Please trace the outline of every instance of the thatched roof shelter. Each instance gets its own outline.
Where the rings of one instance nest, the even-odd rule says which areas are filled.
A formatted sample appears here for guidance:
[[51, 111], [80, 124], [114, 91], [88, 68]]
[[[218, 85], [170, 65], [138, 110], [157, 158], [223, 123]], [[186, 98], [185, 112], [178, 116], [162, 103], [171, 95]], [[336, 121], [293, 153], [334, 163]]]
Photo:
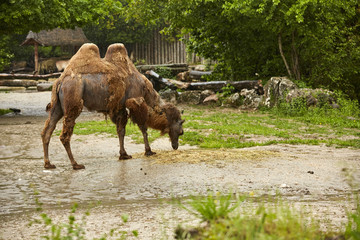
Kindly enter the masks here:
[[28, 34], [25, 41], [21, 44], [22, 46], [27, 45], [34, 45], [35, 54], [35, 72], [38, 68], [38, 46], [73, 46], [78, 48], [85, 43], [89, 42], [81, 28], [76, 27], [75, 29], [63, 29], [57, 28], [49, 31], [45, 30], [40, 31], [39, 33], [35, 33], [30, 30]]
[[25, 41], [20, 45], [34, 45], [34, 43], [43, 46], [80, 46], [85, 43], [87, 43], [90, 41], [86, 37], [81, 28], [76, 27], [75, 29], [63, 29], [57, 28], [49, 31], [45, 30], [40, 31], [39, 33], [35, 33], [30, 30], [28, 34]]

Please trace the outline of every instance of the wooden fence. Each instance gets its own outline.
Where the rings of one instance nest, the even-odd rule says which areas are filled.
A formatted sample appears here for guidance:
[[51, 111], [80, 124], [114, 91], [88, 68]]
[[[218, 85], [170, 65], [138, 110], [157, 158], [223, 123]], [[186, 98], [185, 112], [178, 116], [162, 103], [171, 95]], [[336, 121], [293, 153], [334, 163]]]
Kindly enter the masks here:
[[133, 44], [132, 48], [131, 57], [134, 62], [138, 62], [145, 61], [145, 64], [160, 64], [183, 63], [192, 63], [203, 62], [203, 59], [199, 58], [194, 54], [189, 54], [186, 52], [186, 48], [185, 44], [177, 39], [175, 40], [167, 40], [165, 36], [161, 35], [158, 30], [154, 30], [153, 34], [153, 38], [149, 42], [144, 44], [140, 43]]

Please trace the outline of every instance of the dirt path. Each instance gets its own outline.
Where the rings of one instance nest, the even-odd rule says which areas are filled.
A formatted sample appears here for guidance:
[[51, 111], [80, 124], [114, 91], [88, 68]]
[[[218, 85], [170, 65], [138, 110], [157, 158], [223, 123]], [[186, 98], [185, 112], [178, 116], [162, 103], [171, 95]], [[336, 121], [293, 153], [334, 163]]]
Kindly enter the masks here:
[[[127, 231], [138, 230], [140, 239], [170, 239], [176, 225], [188, 220], [190, 225], [197, 221], [176, 205], [170, 204], [170, 198], [182, 199], [192, 195], [206, 195], [209, 191], [232, 192], [239, 194], [252, 194], [256, 196], [273, 195], [279, 192], [292, 202], [300, 206], [311, 206], [311, 211], [323, 218], [329, 218], [336, 226], [345, 220], [345, 207], [352, 207], [347, 199], [351, 190], [346, 180], [346, 173], [351, 172], [355, 182], [359, 182], [360, 162], [360, 151], [346, 148], [339, 149], [322, 146], [288, 145], [279, 145], [228, 151], [202, 150], [192, 149], [188, 146], [181, 146], [175, 156], [167, 139], [160, 139], [152, 144], [152, 148], [158, 151], [159, 158], [170, 161], [159, 161], [155, 158], [142, 158], [143, 144], [133, 144], [130, 139], [126, 139], [126, 149], [137, 158], [125, 161], [118, 161], [119, 142], [117, 138], [104, 135], [73, 136], [72, 143], [73, 152], [78, 162], [86, 165], [86, 170], [74, 171], [57, 136], [53, 136], [50, 146], [51, 161], [58, 167], [54, 170], [44, 170], [43, 165], [43, 155], [40, 135], [46, 116], [42, 109], [50, 98], [49, 93], [13, 94], [0, 93], [0, 108], [10, 107], [23, 108], [23, 116], [0, 116], [0, 220], [0, 239], [35, 239], [42, 231], [38, 225], [27, 226], [31, 218], [39, 216], [36, 210], [34, 190], [40, 193], [39, 198], [45, 209], [54, 220], [66, 222], [71, 204], [75, 202], [80, 204], [80, 216], [92, 205], [87, 221], [86, 230], [89, 237], [98, 237], [114, 228]], [[99, 114], [85, 113], [78, 121], [102, 118]], [[125, 214], [129, 215], [129, 222], [124, 224], [121, 217]], [[203, 161], [191, 161], [195, 157]], [[31, 101], [37, 102], [35, 108]]]

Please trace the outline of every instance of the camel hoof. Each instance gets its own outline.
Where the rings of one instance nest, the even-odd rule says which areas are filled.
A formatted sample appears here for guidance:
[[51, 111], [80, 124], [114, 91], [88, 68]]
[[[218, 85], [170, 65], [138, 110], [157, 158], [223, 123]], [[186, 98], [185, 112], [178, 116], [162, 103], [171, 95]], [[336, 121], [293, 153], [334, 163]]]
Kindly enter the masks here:
[[149, 152], [145, 152], [145, 156], [151, 156], [156, 154], [156, 152], [148, 151]]
[[77, 165], [73, 165], [73, 169], [76, 170], [85, 169], [85, 166], [80, 164], [75, 164]]
[[45, 163], [44, 168], [47, 169], [54, 169], [57, 167], [54, 165], [49, 163]]
[[131, 155], [123, 154], [125, 155], [120, 155], [119, 160], [125, 160], [130, 159], [133, 157]]

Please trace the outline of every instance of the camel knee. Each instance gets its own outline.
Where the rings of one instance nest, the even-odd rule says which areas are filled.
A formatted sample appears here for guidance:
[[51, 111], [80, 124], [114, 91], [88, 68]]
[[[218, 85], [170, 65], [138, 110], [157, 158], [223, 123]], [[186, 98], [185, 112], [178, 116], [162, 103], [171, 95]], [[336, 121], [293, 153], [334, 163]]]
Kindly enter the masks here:
[[61, 134], [60, 136], [60, 140], [64, 146], [69, 144], [70, 142], [70, 138], [72, 137], [67, 134]]
[[72, 129], [73, 128], [69, 129], [64, 128], [60, 136], [60, 140], [64, 146], [70, 143], [70, 141], [72, 133]]

